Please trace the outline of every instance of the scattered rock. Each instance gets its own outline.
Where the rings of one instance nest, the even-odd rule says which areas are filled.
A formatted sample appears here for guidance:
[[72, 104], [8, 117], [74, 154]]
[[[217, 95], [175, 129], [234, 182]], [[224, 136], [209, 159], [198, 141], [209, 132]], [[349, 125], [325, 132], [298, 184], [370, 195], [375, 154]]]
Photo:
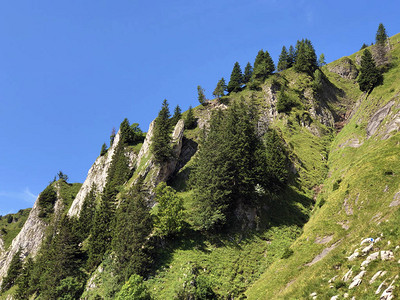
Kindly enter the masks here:
[[373, 244], [372, 243], [366, 247], [363, 249], [362, 248], [362, 253], [365, 255], [370, 251], [373, 249]]
[[389, 250], [390, 251], [382, 251], [380, 252], [381, 256], [381, 260], [384, 261], [389, 260], [393, 260], [394, 258], [393, 252]]
[[382, 288], [386, 281], [386, 278], [379, 286], [375, 293], [375, 294], [379, 294], [380, 293]]
[[337, 247], [337, 245], [342, 241], [340, 240], [335, 243], [331, 245], [331, 246], [324, 249], [323, 250], [321, 253], [314, 257], [314, 259], [310, 262], [304, 265], [306, 266], [310, 266], [316, 263], [322, 259], [330, 252]]
[[343, 298], [348, 298], [349, 296], [349, 294], [348, 293], [344, 293]]
[[353, 79], [357, 78], [358, 72], [357, 68], [356, 67], [351, 59], [347, 57], [343, 57], [339, 62], [333, 66], [328, 65], [328, 70], [331, 72], [338, 74], [340, 77], [353, 80]]
[[360, 254], [357, 249], [355, 251], [351, 256], [347, 257], [349, 261], [352, 261], [356, 259]]
[[322, 237], [317, 237], [315, 241], [315, 243], [320, 244], [325, 244], [329, 242], [333, 239], [333, 235], [328, 235], [330, 236], [326, 236], [321, 238]]
[[312, 297], [312, 299], [316, 299], [317, 298], [317, 294], [318, 293], [314, 292], [310, 294], [310, 297]]
[[337, 300], [339, 296], [340, 295], [336, 295], [334, 296], [333, 296], [329, 299], [332, 300]]
[[349, 287], [349, 289], [351, 289], [361, 284], [362, 280], [362, 277], [365, 275], [366, 271], [361, 271], [359, 274], [354, 277], [352, 282]]
[[331, 278], [328, 282], [329, 283], [331, 283], [335, 281], [338, 276], [339, 275], [335, 275], [335, 276]]
[[350, 221], [347, 220], [343, 221], [337, 222], [338, 225], [341, 225], [342, 228], [346, 230], [348, 230], [350, 228], [349, 223], [349, 222]]
[[379, 272], [375, 273], [369, 282], [369, 284], [373, 284], [376, 280], [382, 273], [382, 271], [377, 271]]
[[381, 295], [380, 298], [380, 300], [389, 300], [394, 299], [393, 291], [394, 289], [394, 285], [395, 280], [394, 279], [391, 283], [384, 291]]
[[391, 108], [395, 103], [395, 101], [391, 100], [393, 101], [388, 102], [385, 106], [377, 110], [375, 114], [373, 115], [368, 123], [366, 130], [367, 136], [367, 138], [369, 138], [374, 134], [375, 134], [379, 126], [384, 119], [389, 113], [391, 109]]
[[374, 239], [372, 238], [366, 238], [362, 240], [360, 244], [361, 245], [365, 244], [366, 243], [373, 243], [374, 241]]
[[342, 280], [345, 282], [349, 281], [353, 273], [351, 268], [343, 277]]
[[361, 266], [364, 267], [368, 266], [368, 265], [370, 262], [375, 260], [378, 259], [379, 255], [379, 252], [376, 252], [368, 256], [366, 260], [362, 262]]
[[394, 250], [395, 251], [397, 251], [400, 247], [399, 245], [397, 245]]
[[389, 188], [388, 185], [386, 185], [383, 191], [384, 192], [388, 192]]

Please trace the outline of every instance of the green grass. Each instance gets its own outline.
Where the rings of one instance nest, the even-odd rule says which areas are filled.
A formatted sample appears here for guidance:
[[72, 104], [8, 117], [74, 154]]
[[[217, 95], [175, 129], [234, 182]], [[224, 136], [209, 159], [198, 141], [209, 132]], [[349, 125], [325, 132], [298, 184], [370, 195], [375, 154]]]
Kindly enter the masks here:
[[[18, 212], [15, 214], [10, 214], [3, 216], [0, 220], [0, 238], [4, 241], [4, 245], [5, 249], [6, 249], [10, 246], [12, 241], [18, 234], [22, 228], [25, 222], [28, 217], [31, 210], [31, 208], [27, 208], [29, 209], [22, 209]], [[8, 223], [9, 216], [12, 216], [12, 222]]]
[[63, 201], [63, 203], [65, 207], [65, 211], [68, 211], [72, 203], [80, 189], [82, 185], [81, 183], [68, 183], [62, 180], [60, 180], [60, 195]]

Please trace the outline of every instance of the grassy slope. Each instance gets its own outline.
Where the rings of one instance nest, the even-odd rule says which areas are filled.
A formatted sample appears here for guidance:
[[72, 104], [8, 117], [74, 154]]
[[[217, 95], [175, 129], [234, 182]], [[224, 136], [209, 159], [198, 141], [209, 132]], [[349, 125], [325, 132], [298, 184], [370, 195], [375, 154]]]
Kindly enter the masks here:
[[[389, 207], [395, 193], [400, 190], [400, 157], [398, 156], [400, 140], [400, 134], [396, 133], [389, 140], [381, 140], [378, 136], [366, 140], [365, 128], [371, 115], [390, 100], [395, 99], [397, 104], [400, 104], [399, 93], [399, 79], [400, 69], [397, 58], [400, 57], [399, 34], [391, 39], [394, 46], [392, 53], [394, 65], [384, 76], [384, 85], [378, 87], [366, 98], [354, 89], [354, 83], [348, 80], [339, 79], [337, 75], [327, 73], [330, 80], [337, 86], [346, 91], [347, 95], [363, 99], [357, 111], [332, 143], [329, 158], [329, 175], [317, 200], [324, 205], [320, 208], [316, 206], [314, 214], [304, 228], [304, 232], [291, 247], [294, 252], [293, 256], [285, 260], [276, 261], [247, 292], [248, 299], [293, 299], [308, 298], [312, 292], [317, 292], [320, 299], [327, 299], [334, 295], [342, 295], [346, 292], [358, 299], [376, 299], [375, 290], [383, 279], [393, 277], [398, 271], [397, 261], [384, 262], [379, 260], [372, 263], [367, 267], [365, 278], [360, 286], [348, 291], [348, 284], [341, 281], [342, 276], [352, 267], [355, 276], [359, 271], [361, 263], [366, 257], [350, 262], [345, 258], [351, 255], [363, 238], [377, 237], [383, 232], [383, 240], [375, 245], [373, 251], [384, 250], [393, 250], [400, 242], [399, 224], [400, 214], [397, 207]], [[322, 259], [311, 266], [306, 265], [324, 249], [336, 243], [337, 247]], [[387, 275], [370, 286], [368, 281], [379, 269], [388, 271]], [[356, 138], [364, 144], [358, 148], [340, 146], [352, 138]], [[331, 235], [331, 240], [325, 244], [317, 244], [315, 239]], [[328, 280], [335, 275], [340, 275], [331, 289]], [[395, 253], [395, 258], [399, 259], [399, 252]], [[354, 59], [357, 53], [349, 57]], [[347, 230], [342, 224], [349, 226]], [[395, 290], [397, 296], [399, 289]]]
[[[11, 214], [3, 216], [0, 220], [0, 237], [4, 242], [4, 246], [6, 250], [9, 246], [10, 246], [13, 239], [17, 236], [24, 224], [28, 216], [31, 209], [29, 208], [27, 209], [21, 209], [18, 213], [14, 214]], [[11, 224], [7, 221], [10, 215], [13, 217]]]

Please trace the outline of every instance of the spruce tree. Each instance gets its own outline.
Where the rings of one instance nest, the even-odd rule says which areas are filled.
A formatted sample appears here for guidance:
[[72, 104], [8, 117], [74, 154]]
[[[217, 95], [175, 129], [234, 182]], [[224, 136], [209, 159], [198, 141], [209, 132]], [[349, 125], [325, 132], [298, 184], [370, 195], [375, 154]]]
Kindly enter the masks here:
[[325, 65], [326, 65], [325, 57], [323, 53], [321, 53], [321, 54], [318, 61], [318, 66], [321, 67]]
[[146, 197], [145, 193], [142, 189], [142, 179], [139, 179], [139, 182], [127, 193], [122, 197], [117, 214], [112, 243], [112, 249], [114, 250], [116, 258], [116, 264], [115, 268], [116, 272], [122, 281], [128, 280], [131, 275], [136, 274], [144, 276], [152, 262], [150, 252], [151, 248], [149, 244], [148, 238], [152, 230], [152, 219], [150, 213], [150, 209], [146, 202]]
[[243, 83], [246, 84], [250, 81], [252, 75], [253, 69], [250, 63], [251, 62], [248, 62], [245, 68], [243, 78]]
[[364, 43], [363, 43], [361, 48], [359, 49], [362, 50], [368, 47], [368, 45], [367, 45]]
[[170, 121], [171, 125], [171, 128], [174, 128], [175, 126], [181, 118], [181, 109], [178, 104], [174, 109], [174, 113]]
[[108, 148], [107, 150], [107, 146], [106, 143], [103, 143], [100, 154], [100, 156], [104, 156], [107, 152]]
[[386, 30], [383, 24], [381, 22], [378, 27], [378, 29], [376, 35], [376, 45], [380, 45], [385, 46], [386, 42], [387, 42], [388, 36], [386, 32]]
[[199, 84], [197, 87], [198, 96], [198, 100], [201, 105], [203, 105], [203, 106], [207, 104], [207, 100], [205, 95], [205, 91]]
[[196, 119], [193, 112], [192, 106], [189, 106], [188, 112], [185, 119], [185, 129], [192, 129], [196, 127]]
[[294, 67], [297, 72], [302, 72], [307, 73], [311, 76], [315, 70], [316, 70], [318, 66], [315, 51], [310, 40], [306, 39], [304, 39], [300, 41], [297, 41], [296, 48], [296, 56], [294, 64]]
[[294, 64], [295, 58], [296, 54], [295, 56], [295, 50], [293, 46], [292, 45], [289, 47], [288, 58], [288, 68], [292, 67]]
[[14, 255], [10, 263], [7, 274], [3, 279], [1, 286], [1, 290], [2, 292], [6, 291], [12, 287], [15, 284], [18, 277], [22, 272], [23, 270], [22, 262], [20, 258], [21, 254], [21, 250], [18, 250]]
[[224, 96], [224, 92], [226, 88], [226, 86], [224, 78], [221, 78], [221, 80], [219, 80], [215, 89], [213, 93], [214, 96], [218, 98], [219, 101], [221, 97]]
[[279, 57], [278, 65], [277, 66], [277, 70], [280, 71], [287, 69], [289, 66], [289, 55], [285, 46], [283, 46], [282, 49], [281, 53]]
[[152, 138], [151, 151], [154, 156], [156, 162], [160, 163], [168, 161], [173, 155], [172, 150], [170, 132], [170, 120], [169, 122], [170, 115], [169, 108], [167, 100], [164, 100], [160, 111], [155, 121]]
[[114, 127], [113, 126], [112, 131], [110, 137], [110, 147], [112, 146], [116, 135], [116, 131]]
[[253, 74], [252, 75], [250, 87], [252, 89], [258, 89], [260, 85], [264, 82], [266, 78], [272, 74], [274, 73], [275, 67], [274, 63], [270, 55], [267, 51], [260, 50], [257, 55], [254, 64]]
[[23, 268], [20, 275], [17, 279], [16, 281], [17, 287], [16, 294], [15, 292], [16, 299], [29, 299], [30, 294], [33, 294], [32, 289], [30, 285], [30, 280], [32, 273], [34, 265], [33, 259], [30, 257], [28, 257], [25, 262], [23, 266]]
[[243, 82], [243, 77], [242, 73], [241, 68], [238, 62], [235, 62], [231, 75], [230, 80], [227, 87], [228, 93], [241, 91]]
[[360, 74], [357, 80], [359, 84], [360, 90], [365, 92], [370, 93], [374, 87], [382, 83], [383, 78], [378, 69], [372, 57], [371, 52], [367, 49], [365, 49], [361, 58], [361, 65]]

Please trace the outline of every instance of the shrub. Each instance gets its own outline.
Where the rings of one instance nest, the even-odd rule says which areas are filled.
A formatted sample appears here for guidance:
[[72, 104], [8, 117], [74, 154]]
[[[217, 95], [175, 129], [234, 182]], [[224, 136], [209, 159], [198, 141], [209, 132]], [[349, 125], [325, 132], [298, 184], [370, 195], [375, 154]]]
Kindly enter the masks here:
[[38, 203], [40, 208], [39, 217], [44, 218], [49, 214], [53, 213], [54, 208], [53, 207], [57, 199], [57, 195], [56, 192], [52, 186], [53, 185], [48, 185], [45, 189], [40, 195], [38, 199]]

